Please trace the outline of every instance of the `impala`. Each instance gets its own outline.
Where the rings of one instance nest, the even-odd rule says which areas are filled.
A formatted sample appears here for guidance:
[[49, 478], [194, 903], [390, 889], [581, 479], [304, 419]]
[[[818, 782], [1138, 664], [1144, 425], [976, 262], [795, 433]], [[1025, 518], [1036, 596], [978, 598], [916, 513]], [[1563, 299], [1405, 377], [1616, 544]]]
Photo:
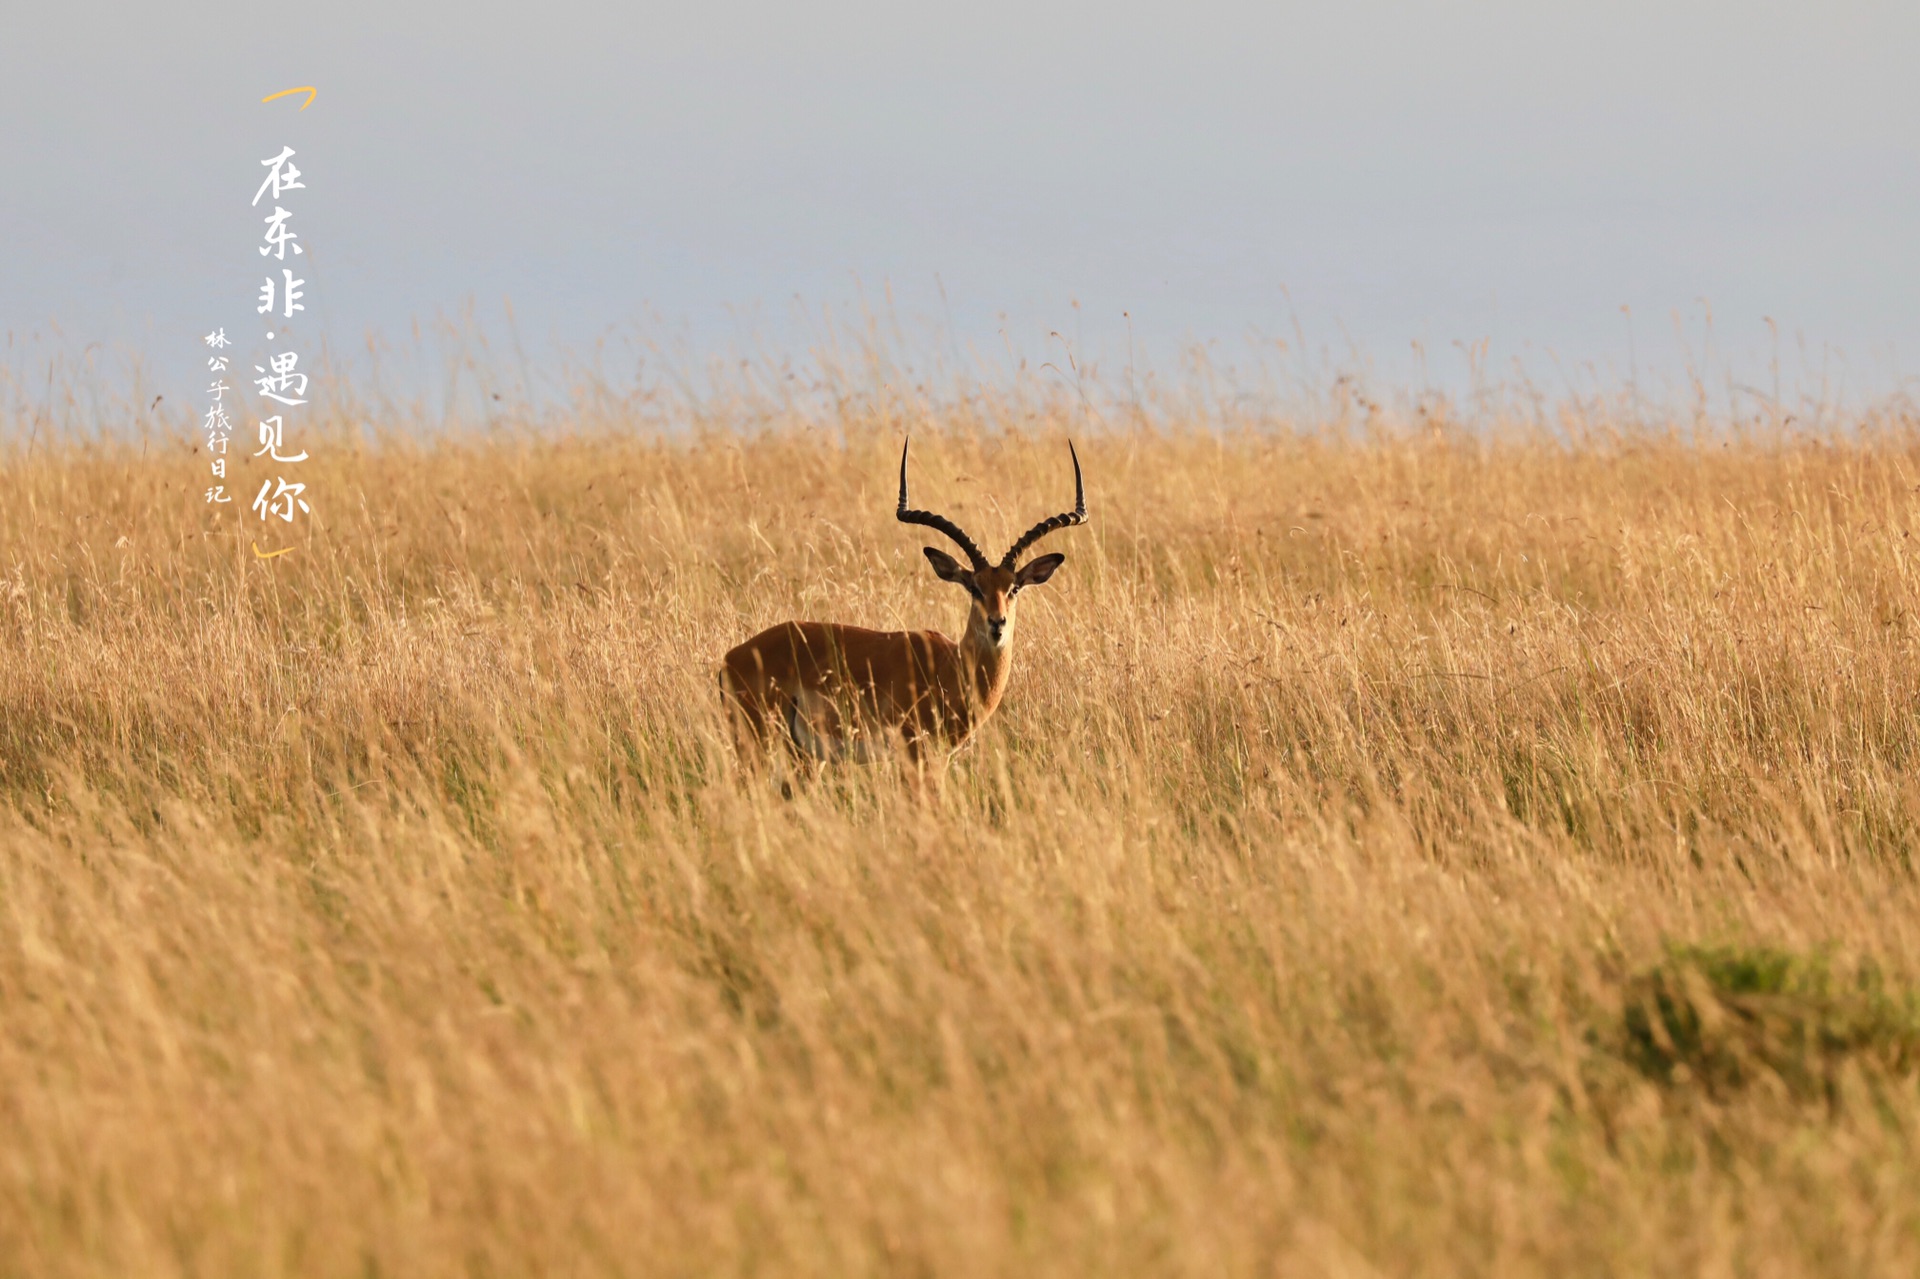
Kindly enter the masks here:
[[776, 736], [802, 758], [867, 760], [899, 747], [917, 764], [935, 749], [957, 750], [997, 708], [1008, 684], [1015, 598], [1023, 588], [1046, 582], [1065, 559], [1056, 552], [1019, 564], [1020, 557], [1049, 533], [1085, 522], [1086, 508], [1080, 465], [1070, 442], [1075, 480], [1075, 508], [1035, 523], [994, 565], [959, 525], [941, 515], [908, 508], [907, 446], [903, 444], [897, 520], [932, 528], [950, 538], [969, 559], [965, 567], [939, 548], [923, 548], [935, 575], [966, 590], [971, 600], [962, 638], [957, 642], [936, 631], [882, 632], [844, 624], [789, 621], [767, 629], [728, 652], [718, 678], [731, 706], [737, 741], [743, 754], [756, 761]]

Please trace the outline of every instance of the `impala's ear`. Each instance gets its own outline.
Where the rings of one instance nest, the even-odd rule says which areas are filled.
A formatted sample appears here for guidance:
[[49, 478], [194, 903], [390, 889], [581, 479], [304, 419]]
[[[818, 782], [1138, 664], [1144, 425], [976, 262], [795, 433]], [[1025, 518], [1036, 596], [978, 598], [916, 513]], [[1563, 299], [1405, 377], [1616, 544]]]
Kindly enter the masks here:
[[1016, 585], [1022, 587], [1041, 584], [1047, 581], [1064, 560], [1064, 554], [1052, 553], [1037, 558], [1022, 567], [1016, 575]]
[[948, 554], [936, 548], [926, 547], [923, 550], [937, 576], [944, 580], [964, 585], [966, 584], [966, 570]]

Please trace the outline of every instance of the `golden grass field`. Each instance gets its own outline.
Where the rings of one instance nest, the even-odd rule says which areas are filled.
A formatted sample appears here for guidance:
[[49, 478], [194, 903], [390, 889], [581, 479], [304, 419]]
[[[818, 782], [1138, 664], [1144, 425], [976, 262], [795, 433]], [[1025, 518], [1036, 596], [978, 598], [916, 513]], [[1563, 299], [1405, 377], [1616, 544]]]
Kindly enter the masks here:
[[[1920, 1272], [1920, 655], [1920, 427], [1892, 416], [1843, 433], [1362, 425], [1259, 429], [1202, 420], [1085, 427], [1071, 413], [961, 404], [929, 415], [857, 406], [822, 422], [699, 426], [666, 438], [604, 418], [567, 431], [312, 440], [314, 513], [279, 560], [253, 559], [259, 525], [201, 505], [205, 459], [175, 441], [11, 442], [0, 462], [0, 1274], [16, 1275], [1911, 1275]], [[1008, 702], [933, 792], [888, 766], [834, 768], [789, 798], [733, 768], [713, 676], [728, 646], [790, 616], [957, 632], [966, 600], [920, 557], [939, 538], [892, 520], [899, 440], [914, 431], [914, 495], [998, 546], [1070, 499], [1069, 430], [1084, 460], [1092, 520], [1047, 542], [1069, 558], [1051, 584], [1023, 595]]]

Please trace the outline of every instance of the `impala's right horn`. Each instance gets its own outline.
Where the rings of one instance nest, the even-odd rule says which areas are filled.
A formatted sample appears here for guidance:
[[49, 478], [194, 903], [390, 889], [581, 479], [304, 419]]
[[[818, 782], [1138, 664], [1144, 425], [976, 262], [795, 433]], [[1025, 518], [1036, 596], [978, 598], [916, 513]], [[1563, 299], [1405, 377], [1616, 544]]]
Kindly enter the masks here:
[[931, 527], [951, 538], [967, 555], [975, 571], [985, 570], [990, 566], [989, 561], [970, 537], [954, 521], [928, 511], [908, 509], [907, 463], [909, 438], [903, 445], [900, 473], [899, 499], [896, 517], [900, 522]]

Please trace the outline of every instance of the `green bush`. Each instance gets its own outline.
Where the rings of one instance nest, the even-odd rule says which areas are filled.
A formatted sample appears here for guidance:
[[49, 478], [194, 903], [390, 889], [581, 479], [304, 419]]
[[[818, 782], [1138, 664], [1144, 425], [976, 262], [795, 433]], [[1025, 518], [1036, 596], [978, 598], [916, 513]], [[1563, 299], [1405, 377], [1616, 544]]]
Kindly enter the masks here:
[[1805, 956], [1774, 948], [1746, 946], [1677, 946], [1659, 963], [1630, 981], [1623, 1016], [1626, 1057], [1641, 1071], [1662, 1083], [1696, 1085], [1720, 1094], [1772, 1077], [1798, 1096], [1831, 1096], [1840, 1066], [1849, 1060], [1879, 1074], [1909, 1074], [1920, 1062], [1920, 1004], [1913, 991], [1888, 981], [1876, 966], [1866, 962], [1847, 974], [1838, 973], [1825, 955]]

